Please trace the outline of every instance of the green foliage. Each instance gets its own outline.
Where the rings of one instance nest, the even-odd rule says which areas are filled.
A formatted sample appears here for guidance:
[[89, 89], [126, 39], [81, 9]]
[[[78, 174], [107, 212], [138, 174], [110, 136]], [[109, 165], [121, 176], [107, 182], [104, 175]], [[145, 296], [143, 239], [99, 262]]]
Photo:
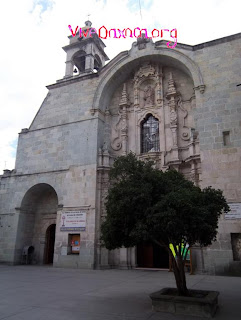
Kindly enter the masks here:
[[108, 249], [134, 246], [143, 240], [150, 240], [157, 241], [167, 246], [171, 243], [178, 245], [184, 242], [192, 246], [195, 242], [199, 242], [201, 246], [206, 246], [210, 244], [215, 240], [217, 232], [218, 219], [222, 212], [228, 212], [229, 208], [223, 195], [221, 190], [216, 190], [210, 187], [206, 188], [202, 190], [191, 182], [184, 178], [182, 174], [174, 170], [170, 170], [163, 172], [153, 168], [153, 162], [145, 162], [138, 160], [134, 154], [131, 153], [126, 156], [119, 157], [115, 162], [113, 167], [110, 172], [111, 184], [108, 194], [106, 204], [107, 216], [101, 227], [102, 235], [102, 241]]

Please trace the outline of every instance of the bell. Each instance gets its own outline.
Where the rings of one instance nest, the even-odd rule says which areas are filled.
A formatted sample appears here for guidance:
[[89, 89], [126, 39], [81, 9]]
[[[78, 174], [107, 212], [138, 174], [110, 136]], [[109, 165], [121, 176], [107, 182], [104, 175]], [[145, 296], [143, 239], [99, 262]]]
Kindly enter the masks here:
[[74, 73], [78, 73], [78, 71], [75, 67], [73, 71]]

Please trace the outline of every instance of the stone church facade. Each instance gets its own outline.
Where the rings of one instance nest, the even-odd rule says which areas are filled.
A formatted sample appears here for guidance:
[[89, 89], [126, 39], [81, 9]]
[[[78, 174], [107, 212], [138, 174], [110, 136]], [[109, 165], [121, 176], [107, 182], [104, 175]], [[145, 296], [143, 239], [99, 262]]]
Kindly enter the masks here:
[[[173, 49], [167, 48], [165, 41], [154, 42], [150, 39], [138, 38], [129, 51], [122, 52], [105, 65], [108, 58], [104, 51], [105, 45], [97, 35], [81, 38], [69, 36], [69, 44], [63, 48], [67, 55], [65, 76], [54, 84], [47, 86], [49, 91], [29, 128], [22, 129], [19, 135], [15, 170], [5, 170], [0, 180], [0, 262], [13, 264], [22, 263], [24, 246], [35, 246], [31, 262], [37, 264], [52, 263], [58, 267], [95, 268], [125, 268], [161, 266], [161, 262], [155, 262], [156, 249], [151, 247], [152, 261], [145, 261], [145, 247], [122, 249], [110, 251], [100, 246], [100, 226], [105, 213], [104, 203], [109, 184], [108, 174], [115, 158], [132, 151], [141, 159], [152, 159], [160, 170], [175, 168], [200, 187], [212, 186], [223, 190], [225, 196], [232, 207], [231, 214], [220, 217], [217, 241], [210, 247], [201, 249], [197, 246], [192, 252], [193, 265], [196, 271], [217, 274], [234, 273], [241, 269], [241, 85], [241, 33], [194, 46], [179, 44]], [[72, 219], [75, 214], [81, 214], [81, 225]], [[69, 228], [64, 225], [72, 214]], [[92, 25], [87, 20], [86, 28]]]

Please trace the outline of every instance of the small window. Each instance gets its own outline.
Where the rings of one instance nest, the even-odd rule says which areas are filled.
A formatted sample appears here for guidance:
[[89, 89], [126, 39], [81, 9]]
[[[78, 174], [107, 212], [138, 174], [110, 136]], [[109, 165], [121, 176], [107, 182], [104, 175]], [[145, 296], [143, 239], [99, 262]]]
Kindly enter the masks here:
[[233, 260], [236, 261], [241, 261], [241, 233], [231, 233], [231, 241], [233, 253]]
[[69, 254], [79, 254], [80, 248], [80, 234], [69, 234], [69, 244], [70, 250]]
[[224, 146], [228, 146], [231, 145], [230, 138], [230, 131], [224, 131], [223, 134], [223, 142]]
[[141, 153], [154, 152], [156, 152], [160, 151], [159, 132], [159, 123], [158, 119], [157, 119], [151, 115], [148, 115], [141, 125]]

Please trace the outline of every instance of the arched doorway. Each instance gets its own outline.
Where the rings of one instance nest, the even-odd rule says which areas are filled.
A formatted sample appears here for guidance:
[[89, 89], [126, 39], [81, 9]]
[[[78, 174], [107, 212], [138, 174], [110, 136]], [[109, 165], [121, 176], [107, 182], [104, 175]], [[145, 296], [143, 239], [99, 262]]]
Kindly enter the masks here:
[[[34, 246], [35, 250], [34, 249], [33, 263], [40, 264], [45, 263], [45, 247], [47, 238], [46, 237], [46, 230], [48, 226], [56, 224], [58, 205], [58, 197], [56, 192], [53, 187], [45, 183], [40, 183], [31, 187], [25, 194], [21, 203], [18, 226], [15, 255], [15, 263], [21, 263], [22, 259], [22, 251], [25, 246]], [[53, 227], [49, 229], [50, 234], [50, 238], [54, 235]], [[50, 245], [53, 245], [50, 239]]]
[[155, 268], [168, 269], [169, 267], [169, 255], [167, 251], [166, 251], [164, 247], [161, 247], [154, 243], [150, 241], [148, 242], [143, 242], [137, 246], [137, 265], [138, 267], [147, 268]]
[[55, 238], [56, 224], [52, 224], [47, 228], [46, 233], [45, 249], [45, 253], [44, 262], [46, 264], [51, 264], [53, 263], [54, 251]]

